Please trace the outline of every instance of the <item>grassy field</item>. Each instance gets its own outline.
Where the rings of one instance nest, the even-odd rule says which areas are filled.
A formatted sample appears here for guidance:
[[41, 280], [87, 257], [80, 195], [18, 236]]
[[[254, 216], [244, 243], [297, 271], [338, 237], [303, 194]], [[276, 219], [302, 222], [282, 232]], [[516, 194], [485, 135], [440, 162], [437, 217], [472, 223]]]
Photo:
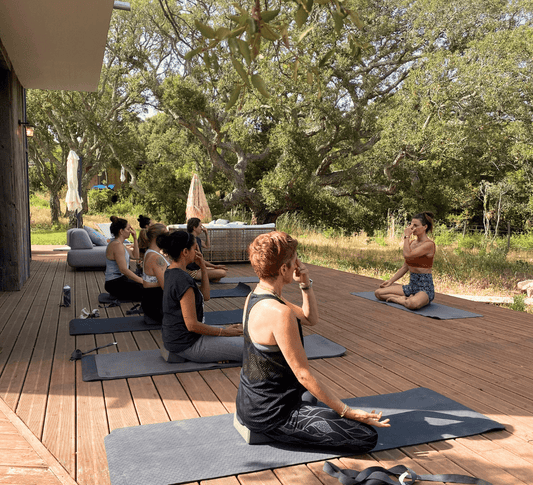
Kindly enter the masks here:
[[[509, 307], [516, 309], [524, 309], [523, 299], [516, 287], [516, 282], [527, 279], [533, 279], [533, 250], [512, 250], [507, 253], [495, 245], [487, 243], [486, 247], [470, 249], [459, 248], [456, 241], [448, 244], [439, 244], [434, 264], [433, 275], [436, 291], [441, 293], [483, 296], [506, 296], [515, 298], [515, 303]], [[288, 232], [299, 240], [299, 253], [302, 260], [309, 263], [385, 280], [391, 277], [403, 263], [401, 239], [392, 237], [368, 237], [365, 233], [349, 236], [345, 236], [330, 230], [318, 231], [308, 227], [303, 227], [288, 220], [281, 218], [278, 225], [279, 229]], [[66, 245], [66, 231], [69, 221], [65, 218], [60, 218], [61, 228], [50, 228], [50, 212], [43, 202], [42, 206], [32, 206], [32, 231], [31, 238], [32, 244]], [[84, 224], [96, 228], [96, 224], [109, 222], [109, 217], [105, 215], [83, 215]], [[125, 218], [139, 231], [137, 215], [126, 215]], [[408, 275], [398, 282], [408, 284]], [[533, 312], [533, 308], [524, 308], [529, 312]]]

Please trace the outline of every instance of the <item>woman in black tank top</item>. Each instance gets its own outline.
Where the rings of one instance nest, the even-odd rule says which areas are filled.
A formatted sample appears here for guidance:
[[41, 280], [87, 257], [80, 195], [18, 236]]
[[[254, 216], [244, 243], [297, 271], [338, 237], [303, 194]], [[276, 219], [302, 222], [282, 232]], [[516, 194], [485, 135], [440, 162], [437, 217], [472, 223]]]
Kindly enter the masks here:
[[[277, 441], [335, 447], [343, 447], [362, 454], [373, 449], [377, 441], [377, 433], [373, 427], [387, 427], [389, 419], [381, 420], [381, 414], [352, 409], [321, 387], [311, 372], [303, 346], [301, 325], [313, 326], [318, 323], [318, 309], [308, 270], [299, 260], [296, 253], [297, 241], [284, 233], [275, 231], [257, 237], [249, 248], [250, 261], [260, 281], [255, 290], [247, 299], [244, 314], [244, 341], [243, 364], [236, 405], [237, 418], [252, 431], [264, 434]], [[302, 292], [303, 303], [301, 307], [289, 302], [282, 297], [283, 286], [294, 282], [298, 283]], [[327, 406], [317, 405], [318, 400]]]

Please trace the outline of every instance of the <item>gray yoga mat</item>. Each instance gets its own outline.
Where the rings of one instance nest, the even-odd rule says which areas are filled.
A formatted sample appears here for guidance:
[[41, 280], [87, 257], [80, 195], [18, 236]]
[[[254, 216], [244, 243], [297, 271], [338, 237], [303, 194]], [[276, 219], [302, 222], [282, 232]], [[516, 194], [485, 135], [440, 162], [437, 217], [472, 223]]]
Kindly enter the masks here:
[[[161, 324], [149, 324], [145, 322], [145, 317], [133, 316], [125, 316], [127, 317], [109, 318], [77, 319], [71, 320], [69, 324], [70, 335], [77, 335], [98, 334], [128, 332], [156, 330], [161, 330]], [[243, 317], [243, 309], [238, 309], [234, 310], [205, 312], [205, 323], [209, 325], [221, 325], [242, 323]]]
[[[241, 362], [232, 362], [224, 364], [212, 363], [200, 363], [188, 361], [181, 363], [168, 363], [161, 356], [160, 350], [123, 352], [93, 355], [86, 355], [81, 359], [83, 381], [97, 381], [177, 373], [198, 371], [217, 368], [240, 367]], [[308, 359], [335, 357], [343, 355], [346, 349], [324, 337], [315, 334], [304, 337], [304, 346]]]
[[375, 296], [373, 291], [369, 292], [365, 292], [351, 293], [352, 295], [364, 298], [373, 301], [391, 306], [395, 308], [428, 317], [442, 320], [479, 317], [482, 317], [483, 315], [455, 308], [432, 302], [428, 305], [417, 310], [411, 310], [401, 305], [395, 303], [378, 300]]
[[209, 282], [212, 284], [219, 284], [252, 283], [259, 283], [259, 278], [256, 276], [241, 276], [237, 277], [225, 277], [216, 282]]
[[[222, 415], [117, 429], [104, 438], [111, 481], [111, 485], [165, 485], [199, 481], [263, 470], [353, 455], [353, 451], [342, 452], [277, 443], [248, 445], [233, 427], [233, 414]], [[502, 425], [444, 396], [426, 388], [417, 388], [404, 392], [343, 400], [350, 406], [368, 411], [376, 409], [391, 419], [391, 428], [377, 428], [379, 436], [375, 451], [390, 449], [479, 434], [494, 430], [505, 429]]]
[[[210, 298], [220, 298], [241, 297], [245, 297], [251, 292], [251, 288], [247, 285], [241, 282], [235, 287], [227, 289], [210, 289]], [[118, 300], [121, 303], [128, 303], [134, 300], [121, 300], [114, 297], [108, 293], [101, 293], [98, 298], [99, 303], [106, 303], [104, 304], [112, 303]]]

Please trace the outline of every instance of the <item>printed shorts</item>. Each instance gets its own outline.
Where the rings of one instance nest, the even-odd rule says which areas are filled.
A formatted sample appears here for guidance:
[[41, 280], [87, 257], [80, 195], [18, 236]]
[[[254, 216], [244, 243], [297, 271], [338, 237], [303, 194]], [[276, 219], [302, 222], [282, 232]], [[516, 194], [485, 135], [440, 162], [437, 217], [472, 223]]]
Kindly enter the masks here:
[[421, 291], [425, 292], [429, 298], [429, 303], [433, 300], [435, 296], [434, 285], [432, 277], [432, 274], [428, 273], [426, 274], [410, 273], [410, 281], [409, 285], [404, 285], [402, 286], [405, 296], [408, 297], [417, 293]]

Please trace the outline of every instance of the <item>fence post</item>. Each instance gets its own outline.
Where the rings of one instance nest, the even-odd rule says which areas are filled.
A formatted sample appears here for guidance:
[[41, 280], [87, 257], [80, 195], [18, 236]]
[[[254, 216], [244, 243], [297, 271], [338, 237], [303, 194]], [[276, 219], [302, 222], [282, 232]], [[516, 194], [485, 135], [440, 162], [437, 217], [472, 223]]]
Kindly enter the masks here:
[[507, 251], [508, 253], [510, 249], [510, 245], [511, 229], [511, 224], [509, 221], [507, 224], [507, 231], [508, 235], [507, 240]]

